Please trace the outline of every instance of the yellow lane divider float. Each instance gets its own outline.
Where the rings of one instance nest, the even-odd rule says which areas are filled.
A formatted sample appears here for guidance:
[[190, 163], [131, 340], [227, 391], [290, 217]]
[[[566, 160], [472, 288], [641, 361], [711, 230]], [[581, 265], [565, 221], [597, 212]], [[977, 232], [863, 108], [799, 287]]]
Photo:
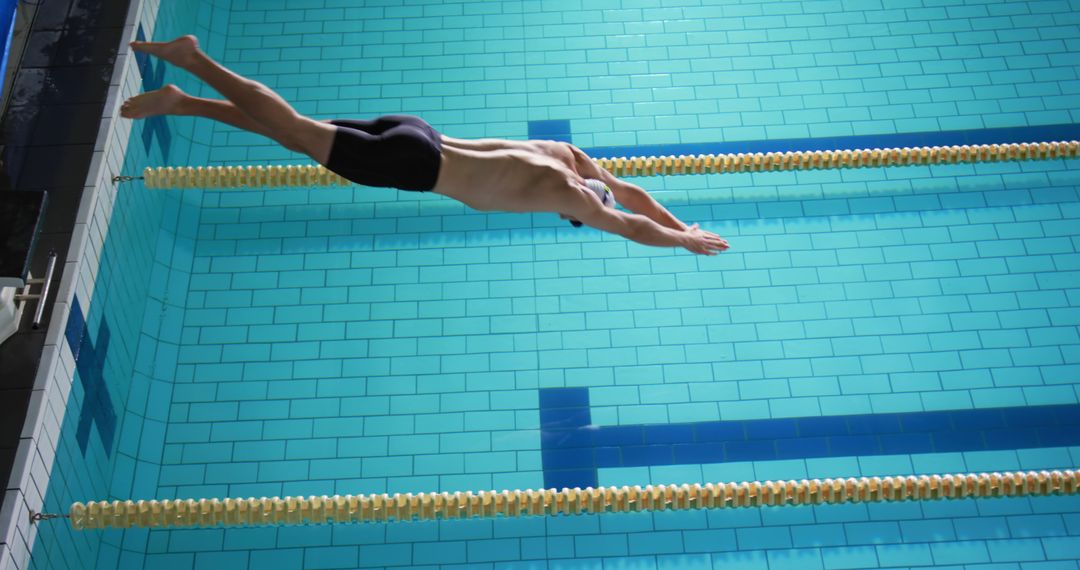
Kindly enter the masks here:
[[[1042, 160], [1080, 157], [1080, 141], [1051, 142], [944, 146], [876, 149], [750, 153], [595, 159], [597, 164], [618, 176], [645, 176], [756, 172], [967, 163]], [[347, 186], [350, 182], [318, 165], [287, 166], [158, 167], [144, 169], [143, 177], [147, 188], [156, 189], [210, 188], [221, 189], [276, 187]]]
[[849, 478], [707, 484], [695, 484], [548, 490], [421, 493], [272, 498], [128, 501], [104, 501], [73, 504], [67, 516], [75, 529], [131, 528], [136, 527], [156, 528], [317, 524], [566, 515], [774, 506], [938, 500], [947, 499], [1070, 495], [1080, 493], [1080, 470]]

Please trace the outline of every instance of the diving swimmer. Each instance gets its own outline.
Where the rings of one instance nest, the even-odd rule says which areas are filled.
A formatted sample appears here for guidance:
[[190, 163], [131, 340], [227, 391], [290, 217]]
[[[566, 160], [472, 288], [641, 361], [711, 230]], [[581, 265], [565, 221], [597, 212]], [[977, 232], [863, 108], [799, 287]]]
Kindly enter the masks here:
[[[191, 73], [225, 96], [225, 100], [194, 97], [171, 85], [130, 98], [121, 106], [121, 115], [132, 120], [158, 115], [182, 115], [208, 118], [268, 137], [290, 150], [302, 153], [343, 177], [359, 184], [441, 194], [481, 211], [554, 212], [576, 225], [584, 224], [646, 245], [681, 247], [698, 254], [713, 255], [729, 248], [728, 242], [716, 234], [682, 222], [638, 186], [623, 181], [596, 165], [583, 151], [568, 143], [552, 141], [517, 141], [497, 139], [464, 140], [443, 135], [417, 116], [389, 115], [370, 120], [318, 120], [299, 114], [280, 96], [265, 85], [229, 71], [202, 51], [195, 36], [187, 35], [168, 42], [131, 42], [131, 49], [157, 57]], [[615, 209], [616, 202], [631, 212]]]

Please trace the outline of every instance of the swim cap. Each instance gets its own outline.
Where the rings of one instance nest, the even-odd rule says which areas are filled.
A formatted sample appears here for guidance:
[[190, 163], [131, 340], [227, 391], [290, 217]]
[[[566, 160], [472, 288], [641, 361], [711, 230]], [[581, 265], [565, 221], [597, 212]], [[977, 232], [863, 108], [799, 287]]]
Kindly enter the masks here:
[[[614, 208], [616, 203], [613, 194], [607, 185], [600, 180], [592, 179], [584, 179], [585, 184], [600, 200], [604, 206]], [[570, 219], [570, 224], [575, 227], [581, 227], [583, 224], [579, 221]]]

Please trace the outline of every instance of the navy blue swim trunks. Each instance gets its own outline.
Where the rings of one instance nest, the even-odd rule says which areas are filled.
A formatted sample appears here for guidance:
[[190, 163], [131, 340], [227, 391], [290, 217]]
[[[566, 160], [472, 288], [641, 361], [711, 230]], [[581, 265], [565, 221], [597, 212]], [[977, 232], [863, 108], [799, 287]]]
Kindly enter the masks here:
[[441, 135], [426, 122], [418, 117], [407, 115], [388, 115], [371, 120], [331, 120], [337, 129], [326, 168], [355, 183], [378, 187], [389, 187], [413, 191], [430, 191], [435, 186], [441, 164]]

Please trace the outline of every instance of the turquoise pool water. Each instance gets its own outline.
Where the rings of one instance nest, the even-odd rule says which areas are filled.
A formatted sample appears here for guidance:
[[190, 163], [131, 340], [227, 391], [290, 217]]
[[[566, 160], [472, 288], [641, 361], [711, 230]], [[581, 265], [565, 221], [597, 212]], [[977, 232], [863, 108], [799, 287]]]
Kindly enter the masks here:
[[[715, 258], [645, 247], [541, 215], [478, 213], [436, 196], [369, 188], [153, 192], [133, 183], [120, 189], [92, 292], [77, 301], [87, 309], [74, 387], [45, 504], [62, 512], [71, 501], [112, 498], [267, 496], [530, 488], [1076, 467], [1080, 346], [1080, 163], [1068, 161], [636, 179], [677, 215], [729, 238], [733, 250]], [[744, 144], [779, 148], [1031, 136], [1080, 133], [1079, 6], [1068, 2], [824, 2], [578, 1], [433, 3], [237, 0], [145, 11], [142, 27], [155, 40], [196, 30], [212, 56], [278, 90], [302, 112], [323, 118], [409, 112], [455, 137], [555, 137], [602, 154], [646, 154]], [[39, 529], [33, 560], [38, 567], [249, 568], [459, 567], [498, 568], [1076, 568], [1080, 552], [1080, 505], [1074, 497], [347, 526], [74, 533], [57, 524]], [[254, 135], [206, 122], [168, 119], [136, 124], [124, 171], [133, 174], [148, 164], [292, 163], [301, 159]], [[138, 79], [148, 89], [168, 80], [195, 94], [212, 95], [187, 77], [145, 61]]]

